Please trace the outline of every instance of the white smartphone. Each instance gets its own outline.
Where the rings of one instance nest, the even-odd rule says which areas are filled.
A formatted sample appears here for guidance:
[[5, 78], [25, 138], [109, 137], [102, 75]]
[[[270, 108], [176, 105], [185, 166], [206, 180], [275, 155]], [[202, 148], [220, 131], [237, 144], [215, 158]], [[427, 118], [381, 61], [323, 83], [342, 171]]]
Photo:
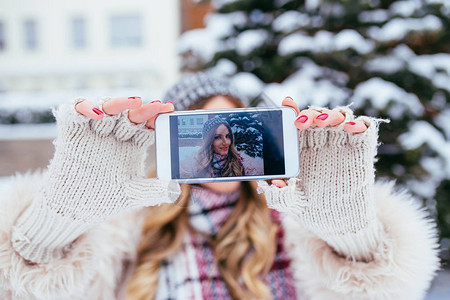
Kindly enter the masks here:
[[296, 115], [296, 111], [289, 107], [274, 107], [272, 108], [253, 108], [183, 111], [159, 115], [155, 121], [156, 141], [156, 155], [157, 177], [164, 180], [174, 180], [184, 183], [195, 183], [240, 180], [239, 181], [296, 177], [299, 171], [298, 134], [294, 122]]

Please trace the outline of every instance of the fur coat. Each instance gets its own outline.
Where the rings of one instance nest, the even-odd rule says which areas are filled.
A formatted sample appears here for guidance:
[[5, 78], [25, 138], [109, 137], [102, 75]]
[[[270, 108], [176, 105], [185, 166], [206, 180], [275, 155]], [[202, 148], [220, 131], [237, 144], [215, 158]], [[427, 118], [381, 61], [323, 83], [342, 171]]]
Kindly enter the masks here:
[[[370, 262], [350, 261], [338, 255], [325, 242], [306, 230], [295, 219], [284, 215], [282, 222], [286, 234], [284, 242], [291, 259], [291, 267], [295, 278], [298, 294], [310, 299], [423, 299], [439, 266], [437, 237], [435, 225], [423, 208], [405, 192], [394, 192], [393, 183], [386, 182], [375, 184], [375, 198], [377, 209], [377, 217], [383, 228], [383, 242]], [[136, 258], [136, 249], [140, 236], [139, 225], [145, 217], [145, 210], [138, 210], [92, 228], [78, 239], [67, 256], [59, 260], [44, 264], [34, 264], [25, 260], [13, 250], [11, 243], [12, 230], [16, 220], [29, 204], [45, 177], [40, 172], [32, 174], [18, 175], [10, 185], [8, 193], [0, 197], [0, 299], [47, 299], [122, 299], [129, 272]]]

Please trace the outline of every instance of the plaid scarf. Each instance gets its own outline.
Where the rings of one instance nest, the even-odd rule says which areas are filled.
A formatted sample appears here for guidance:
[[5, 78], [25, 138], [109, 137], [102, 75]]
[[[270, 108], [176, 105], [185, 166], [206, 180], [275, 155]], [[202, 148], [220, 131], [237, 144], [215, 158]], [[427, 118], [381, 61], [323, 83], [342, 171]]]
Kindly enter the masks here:
[[223, 167], [225, 164], [228, 156], [226, 155], [220, 155], [216, 153], [213, 154], [213, 159], [211, 163], [211, 177], [221, 177], [222, 175], [222, 171]]
[[[160, 270], [159, 282], [156, 299], [160, 300], [191, 299], [202, 299], [225, 300], [232, 299], [228, 291], [225, 283], [214, 260], [212, 249], [203, 234], [214, 237], [229, 217], [233, 210], [240, 194], [239, 190], [229, 194], [218, 194], [210, 190], [193, 185], [191, 192], [191, 201], [188, 209], [191, 226], [197, 230], [186, 235], [185, 240], [180, 250], [174, 255], [163, 261]], [[290, 260], [283, 246], [284, 233], [281, 227], [277, 237], [277, 252], [272, 268], [264, 280], [271, 291], [274, 299], [292, 300], [297, 298], [292, 274], [289, 268]], [[279, 213], [272, 211], [272, 219], [279, 224]]]

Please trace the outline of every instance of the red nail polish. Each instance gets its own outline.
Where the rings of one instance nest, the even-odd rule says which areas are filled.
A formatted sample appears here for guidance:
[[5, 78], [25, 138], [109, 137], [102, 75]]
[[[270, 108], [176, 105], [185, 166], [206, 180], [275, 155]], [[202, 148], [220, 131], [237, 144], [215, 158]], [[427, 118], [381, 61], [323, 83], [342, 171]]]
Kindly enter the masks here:
[[323, 121], [324, 119], [325, 121], [328, 117], [328, 115], [329, 114], [323, 113], [318, 116], [316, 118]]
[[293, 100], [293, 98], [289, 96], [286, 96], [288, 97], [284, 97], [292, 100]]
[[98, 115], [102, 115], [104, 113], [102, 111], [97, 108], [93, 108], [92, 110], [94, 110], [92, 111]]
[[141, 98], [142, 97], [134, 96], [132, 97], [128, 97], [128, 100], [140, 100]]
[[173, 106], [173, 102], [169, 101], [165, 102], [166, 103], [171, 103]]
[[357, 123], [353, 122], [348, 122], [345, 124], [351, 125], [355, 125]]
[[161, 103], [161, 101], [160, 100], [156, 100], [151, 102], [152, 103], [156, 103], [157, 102]]
[[309, 118], [305, 115], [300, 116], [299, 119], [298, 117], [296, 121], [301, 123], [305, 123], [308, 119]]

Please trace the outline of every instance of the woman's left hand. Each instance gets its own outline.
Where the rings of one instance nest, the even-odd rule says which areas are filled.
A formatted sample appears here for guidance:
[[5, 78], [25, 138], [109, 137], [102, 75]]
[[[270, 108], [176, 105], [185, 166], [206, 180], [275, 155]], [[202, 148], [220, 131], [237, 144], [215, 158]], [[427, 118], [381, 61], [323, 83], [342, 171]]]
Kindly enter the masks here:
[[[345, 119], [345, 115], [342, 113], [334, 110], [324, 109], [320, 112], [314, 109], [305, 109], [300, 111], [295, 101], [291, 97], [287, 97], [282, 101], [282, 105], [285, 106], [291, 107], [297, 111], [297, 117], [293, 124], [300, 130], [305, 130], [312, 127], [333, 127], [339, 125], [343, 123]], [[357, 134], [365, 132], [368, 128], [364, 122], [360, 120], [356, 120], [352, 122], [346, 122], [343, 129], [350, 133]], [[286, 186], [286, 182], [283, 180], [278, 180], [276, 179], [271, 181], [272, 184], [276, 186], [281, 188]]]
[[[354, 118], [352, 110], [348, 107], [338, 107], [331, 110], [326, 108], [314, 107], [300, 111], [292, 99], [287, 98], [283, 100], [283, 105], [293, 108], [299, 113], [294, 125], [298, 128], [299, 140], [300, 171], [297, 177], [286, 180], [272, 180], [272, 186], [264, 181], [258, 181], [258, 193], [264, 193], [269, 208], [295, 216], [308, 230], [328, 243], [336, 251], [346, 256], [351, 256], [358, 259], [370, 260], [372, 251], [377, 245], [376, 235], [378, 231], [373, 188], [375, 171], [374, 166], [377, 145], [378, 129], [379, 120], [365, 116]], [[355, 247], [355, 243], [360, 246]]]

